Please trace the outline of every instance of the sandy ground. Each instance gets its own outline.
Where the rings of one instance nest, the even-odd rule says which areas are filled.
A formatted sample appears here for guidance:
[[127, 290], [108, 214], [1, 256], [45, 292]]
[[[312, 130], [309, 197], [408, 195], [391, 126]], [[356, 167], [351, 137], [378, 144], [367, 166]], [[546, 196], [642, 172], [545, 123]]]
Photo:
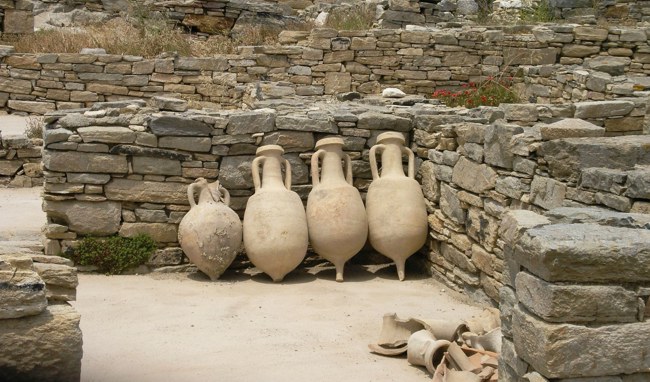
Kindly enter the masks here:
[[[335, 283], [333, 267], [302, 268], [293, 272], [280, 284], [272, 283], [266, 275], [248, 271], [228, 271], [215, 283], [198, 273], [115, 276], [80, 274], [77, 301], [72, 303], [80, 313], [83, 339], [82, 381], [128, 382], [135, 381], [307, 381], [311, 382], [384, 381], [425, 381], [431, 378], [424, 368], [410, 366], [404, 357], [391, 358], [370, 354], [366, 345], [378, 338], [384, 313], [395, 312], [401, 317], [441, 318], [453, 320], [470, 317], [482, 310], [453, 298], [444, 286], [426, 276], [407, 271], [407, 281], [397, 282], [394, 266], [371, 266], [351, 265], [346, 268], [346, 282]], [[0, 240], [38, 240], [45, 218], [41, 209], [40, 188], [27, 189], [0, 189]]]

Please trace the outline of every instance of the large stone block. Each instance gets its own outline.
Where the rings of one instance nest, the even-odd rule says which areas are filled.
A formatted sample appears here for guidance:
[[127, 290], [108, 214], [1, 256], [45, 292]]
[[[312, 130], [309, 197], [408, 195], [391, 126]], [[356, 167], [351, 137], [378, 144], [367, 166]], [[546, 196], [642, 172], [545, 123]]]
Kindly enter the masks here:
[[484, 161], [489, 164], [509, 169], [512, 169], [512, 164], [514, 156], [511, 141], [512, 137], [517, 134], [523, 133], [523, 129], [519, 126], [502, 123], [497, 122], [488, 126], [485, 131], [484, 154]]
[[650, 165], [650, 152], [647, 148], [650, 144], [650, 135], [638, 135], [632, 136], [589, 138], [572, 138], [555, 140], [544, 142], [537, 153], [547, 161], [550, 175], [557, 180], [577, 181], [578, 176], [583, 168], [597, 167], [614, 168], [624, 170], [631, 170], [637, 165]]
[[194, 120], [177, 116], [167, 115], [154, 117], [149, 123], [150, 130], [156, 135], [161, 136], [169, 135], [174, 136], [208, 136], [212, 133], [213, 127], [201, 121]]
[[325, 85], [324, 94], [336, 94], [350, 91], [351, 87], [351, 81], [352, 81], [350, 73], [332, 72], [327, 72], [325, 76]]
[[621, 100], [614, 100], [610, 101], [598, 101], [580, 102], [575, 104], [576, 109], [575, 112], [575, 118], [587, 119], [594, 118], [607, 118], [615, 116], [624, 116], [629, 114], [635, 107], [634, 102]]
[[164, 148], [170, 148], [194, 152], [209, 152], [212, 146], [212, 139], [208, 137], [179, 137], [165, 136], [159, 138], [158, 143], [159, 147]]
[[258, 110], [234, 113], [230, 116], [226, 131], [226, 133], [230, 135], [245, 134], [268, 132], [273, 131], [276, 117], [276, 112], [271, 109], [260, 109]]
[[576, 118], [568, 118], [557, 122], [540, 126], [540, 132], [543, 140], [549, 140], [567, 138], [592, 137], [602, 137], [605, 133], [605, 129], [584, 120]]
[[309, 132], [289, 131], [277, 131], [266, 135], [265, 136], [262, 143], [263, 145], [274, 144], [282, 146], [286, 152], [305, 152], [313, 149], [315, 143], [313, 133]]
[[409, 132], [412, 128], [412, 121], [408, 118], [401, 117], [394, 115], [375, 112], [366, 112], [359, 115], [357, 125], [358, 129], [381, 130], [388, 130], [405, 132]]
[[31, 260], [27, 255], [0, 255], [0, 320], [36, 315], [44, 311], [47, 306], [47, 301], [45, 291], [45, 284], [41, 277], [32, 269]]
[[64, 172], [97, 173], [120, 173], [124, 174], [128, 172], [128, 166], [126, 157], [124, 156], [99, 153], [67, 152], [61, 151], [45, 150], [43, 154], [43, 162], [46, 169], [51, 171]]
[[276, 117], [276, 127], [280, 130], [294, 130], [310, 132], [317, 132], [337, 134], [339, 129], [333, 119], [314, 119], [301, 115], [286, 115]]
[[85, 143], [99, 142], [102, 143], [133, 143], [136, 138], [136, 133], [128, 128], [117, 126], [90, 126], [88, 127], [82, 127], [76, 130]]
[[49, 300], [68, 301], [72, 301], [76, 300], [76, 289], [78, 285], [77, 268], [62, 264], [44, 263], [34, 263], [34, 268], [46, 284], [46, 295]]
[[478, 164], [463, 157], [461, 157], [453, 168], [452, 178], [452, 182], [464, 189], [475, 193], [480, 194], [494, 188], [496, 184], [497, 174], [492, 168], [484, 164]]
[[629, 283], [650, 281], [650, 230], [613, 227], [590, 224], [553, 224], [528, 230], [516, 243], [514, 255], [516, 260], [533, 274], [549, 282], [559, 281], [600, 283], [605, 282], [622, 282]]
[[186, 70], [209, 71], [222, 72], [227, 71], [229, 67], [228, 60], [224, 57], [211, 57], [207, 58], [185, 57], [177, 57], [175, 60], [175, 70]]
[[22, 166], [24, 162], [17, 160], [0, 160], [0, 176], [14, 176]]
[[83, 235], [111, 235], [118, 231], [121, 219], [121, 204], [109, 201], [97, 202], [75, 201], [55, 201], [45, 200], [43, 203], [43, 209], [47, 214], [49, 218], [63, 223], [68, 226], [70, 230]]
[[56, 106], [54, 102], [25, 101], [19, 100], [9, 100], [7, 103], [7, 107], [14, 110], [21, 111], [29, 113], [38, 114], [45, 114], [56, 109]]
[[49, 305], [44, 312], [38, 315], [17, 319], [2, 320], [0, 328], [0, 380], [9, 381], [79, 381], [81, 372], [82, 346], [82, 334], [79, 327], [80, 315], [70, 306], [66, 304]]
[[548, 209], [559, 207], [561, 206], [565, 198], [567, 187], [566, 185], [553, 179], [540, 176], [535, 176], [530, 186], [530, 201], [534, 204], [543, 208]]
[[181, 164], [179, 160], [157, 158], [145, 157], [133, 157], [133, 172], [137, 174], [165, 175], [172, 176], [181, 176]]
[[553, 322], [636, 322], [639, 309], [638, 298], [635, 292], [616, 285], [574, 285], [549, 283], [525, 272], [519, 272], [516, 277], [515, 283], [518, 301], [524, 305], [529, 310], [546, 321]]
[[511, 47], [504, 47], [504, 61], [509, 65], [551, 65], [556, 63], [559, 49], [552, 47], [535, 49]]
[[440, 208], [444, 214], [457, 224], [464, 224], [466, 219], [466, 211], [462, 208], [461, 203], [458, 197], [458, 191], [449, 186], [443, 182], [440, 186]]
[[513, 338], [517, 354], [539, 372], [548, 378], [592, 377], [609, 375], [628, 374], [645, 371], [650, 368], [650, 357], [646, 351], [650, 337], [650, 321], [617, 325], [590, 327], [568, 324], [549, 324], [526, 312], [519, 306], [513, 311]]
[[650, 167], [644, 167], [646, 168], [641, 168], [627, 172], [627, 180], [626, 184], [627, 188], [625, 195], [632, 198], [650, 199]]
[[8, 93], [30, 94], [32, 90], [32, 85], [31, 81], [27, 80], [5, 77], [0, 77], [0, 91]]
[[120, 236], [131, 237], [141, 234], [148, 234], [154, 241], [161, 243], [173, 243], [178, 241], [178, 227], [176, 224], [164, 223], [124, 223], [119, 232]]
[[116, 178], [104, 186], [105, 195], [109, 200], [167, 204], [181, 204], [185, 205], [189, 204], [187, 197], [187, 184], [182, 183], [170, 182], [141, 181], [135, 180]]
[[547, 219], [556, 224], [591, 223], [609, 226], [631, 228], [646, 229], [650, 228], [650, 214], [636, 213], [624, 213], [613, 211], [607, 209], [594, 207], [582, 207], [578, 208], [572, 207], [561, 207], [549, 211], [545, 214]]
[[11, 34], [30, 34], [34, 32], [34, 13], [30, 10], [5, 9], [4, 17], [3, 32]]

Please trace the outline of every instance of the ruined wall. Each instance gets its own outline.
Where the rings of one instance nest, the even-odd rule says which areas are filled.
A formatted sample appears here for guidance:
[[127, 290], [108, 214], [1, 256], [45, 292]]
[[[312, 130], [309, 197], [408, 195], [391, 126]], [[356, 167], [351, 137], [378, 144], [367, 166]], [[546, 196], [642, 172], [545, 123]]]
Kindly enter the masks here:
[[0, 130], [0, 186], [21, 187], [26, 187], [39, 186], [43, 184], [41, 165], [41, 160], [42, 140], [38, 139], [30, 139], [23, 135], [7, 135], [3, 136]]
[[620, 213], [590, 208], [556, 208], [542, 216], [530, 211], [519, 210], [505, 213], [501, 222], [499, 233], [505, 244], [503, 253], [508, 266], [506, 285], [500, 292], [503, 340], [499, 365], [500, 380], [516, 381], [529, 372], [532, 380], [546, 381], [540, 378], [533, 379], [532, 374], [557, 381], [603, 381], [628, 382], [650, 380], [650, 361], [645, 354], [650, 338], [649, 270], [650, 242], [650, 215]]
[[[6, 54], [0, 67], [0, 105], [9, 110], [41, 114], [53, 110], [89, 106], [96, 102], [167, 95], [198, 101], [211, 101], [229, 109], [239, 107], [248, 99], [332, 95], [352, 91], [368, 94], [378, 94], [385, 87], [396, 86], [410, 94], [430, 95], [438, 88], [458, 88], [462, 84], [505, 73], [511, 74], [520, 85], [535, 85], [531, 94], [538, 103], [563, 103], [571, 99], [603, 99], [625, 95], [646, 98], [646, 81], [636, 79], [650, 74], [650, 50], [645, 29], [632, 29], [560, 26], [534, 28], [531, 34], [518, 34], [499, 29], [476, 28], [432, 31], [375, 30], [371, 31], [337, 31], [329, 29], [315, 29], [310, 32], [283, 32], [280, 36], [283, 46], [241, 47], [238, 55], [195, 58], [163, 56], [155, 60], [132, 56], [80, 54]], [[586, 85], [585, 92], [576, 84], [580, 97], [574, 96], [573, 79], [564, 81], [551, 75], [557, 68], [556, 63], [567, 65], [591, 65], [591, 70], [615, 70], [634, 77], [622, 93], [613, 79], [608, 83], [606, 72]], [[614, 55], [621, 59], [612, 64], [591, 64], [599, 55]], [[542, 65], [523, 76], [518, 67], [526, 65]]]

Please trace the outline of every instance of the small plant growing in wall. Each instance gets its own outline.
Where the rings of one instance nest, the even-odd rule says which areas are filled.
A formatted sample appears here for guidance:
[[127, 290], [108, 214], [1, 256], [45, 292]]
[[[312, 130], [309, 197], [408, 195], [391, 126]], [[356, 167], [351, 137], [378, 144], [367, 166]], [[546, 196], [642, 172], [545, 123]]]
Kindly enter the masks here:
[[69, 257], [78, 265], [90, 265], [97, 266], [99, 271], [108, 274], [120, 274], [129, 269], [144, 264], [157, 248], [154, 240], [148, 235], [141, 234], [130, 238], [127, 237], [115, 236], [105, 238], [97, 237], [86, 237], [79, 241], [79, 245]]
[[469, 108], [473, 108], [481, 106], [497, 106], [502, 103], [515, 103], [519, 101], [519, 98], [512, 88], [512, 77], [496, 77], [488, 77], [486, 80], [478, 84], [472, 82], [462, 85], [462, 89], [457, 91], [452, 91], [445, 89], [436, 90], [431, 97], [438, 99], [446, 105], [450, 107], [463, 106]]

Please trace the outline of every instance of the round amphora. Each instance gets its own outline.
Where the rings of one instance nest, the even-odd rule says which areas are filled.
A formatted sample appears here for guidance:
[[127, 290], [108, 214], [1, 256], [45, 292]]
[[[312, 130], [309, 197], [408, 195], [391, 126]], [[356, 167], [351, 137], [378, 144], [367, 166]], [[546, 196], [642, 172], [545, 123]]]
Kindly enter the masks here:
[[365, 208], [359, 192], [352, 184], [352, 171], [350, 157], [342, 151], [344, 143], [341, 138], [332, 137], [319, 140], [316, 145], [317, 152], [312, 155], [311, 162], [312, 181], [313, 187], [309, 195], [306, 209], [310, 240], [313, 250], [327, 260], [333, 263], [336, 269], [336, 281], [343, 281], [343, 272], [345, 263], [362, 249], [367, 239], [368, 229], [368, 223]]
[[[251, 262], [259, 269], [268, 275], [276, 282], [281, 281], [287, 274], [298, 266], [305, 257], [308, 245], [308, 231], [305, 210], [301, 200], [297, 193], [291, 191], [291, 164], [281, 156], [284, 151], [279, 145], [267, 145], [257, 149], [257, 155], [252, 164], [252, 175], [255, 189], [255, 193], [248, 200], [245, 212], [243, 225], [245, 250]], [[285, 165], [285, 176], [283, 181], [281, 167]], [[260, 178], [260, 165], [262, 169]]]
[[[210, 184], [203, 178], [198, 178], [195, 182], [189, 185], [187, 193], [189, 202], [191, 207], [189, 212], [184, 216], [179, 225], [178, 235], [180, 244], [182, 249], [191, 262], [195, 264], [199, 270], [209, 276], [213, 281], [219, 278], [235, 258], [240, 249], [242, 240], [242, 225], [238, 215], [229, 207], [230, 196], [227, 190], [216, 181]], [[198, 191], [199, 200], [196, 204], [195, 195]]]
[[[403, 280], [405, 276], [404, 271], [406, 259], [422, 247], [426, 241], [428, 228], [427, 213], [424, 197], [419, 183], [415, 179], [415, 160], [413, 152], [404, 146], [405, 140], [402, 134], [394, 132], [381, 133], [377, 138], [377, 144], [370, 149], [370, 162], [373, 179], [366, 197], [366, 208], [369, 225], [369, 240], [374, 249], [393, 260], [396, 265], [399, 279]], [[403, 155], [408, 156], [408, 176], [404, 174], [402, 159]], [[379, 173], [376, 156], [381, 153], [381, 174]]]

